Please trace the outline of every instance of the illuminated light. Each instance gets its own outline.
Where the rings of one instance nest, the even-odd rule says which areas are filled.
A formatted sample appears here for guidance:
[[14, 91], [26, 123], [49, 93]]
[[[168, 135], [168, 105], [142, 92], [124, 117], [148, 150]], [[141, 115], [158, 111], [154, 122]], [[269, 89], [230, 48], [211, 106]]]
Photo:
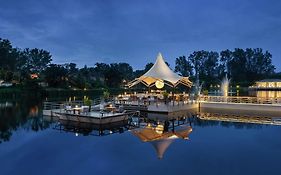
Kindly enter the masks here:
[[75, 133], [75, 136], [79, 136], [79, 133]]
[[164, 87], [164, 82], [161, 80], [157, 80], [155, 83], [156, 88], [161, 89]]
[[31, 74], [30, 77], [32, 79], [36, 79], [40, 77], [36, 74]]

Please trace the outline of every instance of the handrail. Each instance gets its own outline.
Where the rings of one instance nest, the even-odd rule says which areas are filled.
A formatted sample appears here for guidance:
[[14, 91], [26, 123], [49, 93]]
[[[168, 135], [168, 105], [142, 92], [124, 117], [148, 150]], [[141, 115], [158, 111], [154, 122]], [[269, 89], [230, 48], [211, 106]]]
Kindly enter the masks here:
[[231, 97], [217, 96], [201, 96], [199, 99], [199, 101], [204, 102], [208, 102], [225, 103], [241, 103], [258, 104], [280, 104], [281, 106], [281, 98], [277, 97], [276, 98], [258, 97], [249, 97], [245, 96], [239, 97], [229, 96]]

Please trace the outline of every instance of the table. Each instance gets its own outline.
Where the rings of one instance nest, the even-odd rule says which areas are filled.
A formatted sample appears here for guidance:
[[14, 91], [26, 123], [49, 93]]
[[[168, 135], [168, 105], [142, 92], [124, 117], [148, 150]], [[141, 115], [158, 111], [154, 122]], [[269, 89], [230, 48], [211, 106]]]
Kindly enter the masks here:
[[116, 107], [110, 106], [109, 107], [105, 107], [106, 110], [114, 113], [115, 111], [116, 113]]
[[76, 111], [77, 111], [79, 115], [82, 110], [82, 108], [80, 107], [74, 107], [73, 109], [72, 107], [73, 113], [74, 114], [76, 114], [75, 110]]

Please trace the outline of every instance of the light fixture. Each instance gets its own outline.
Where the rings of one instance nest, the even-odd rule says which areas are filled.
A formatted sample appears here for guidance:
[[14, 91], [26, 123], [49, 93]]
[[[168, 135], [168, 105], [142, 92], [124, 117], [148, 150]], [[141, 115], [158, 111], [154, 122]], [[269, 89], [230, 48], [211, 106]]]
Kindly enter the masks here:
[[156, 88], [161, 89], [164, 87], [164, 83], [163, 80], [157, 80], [155, 83]]

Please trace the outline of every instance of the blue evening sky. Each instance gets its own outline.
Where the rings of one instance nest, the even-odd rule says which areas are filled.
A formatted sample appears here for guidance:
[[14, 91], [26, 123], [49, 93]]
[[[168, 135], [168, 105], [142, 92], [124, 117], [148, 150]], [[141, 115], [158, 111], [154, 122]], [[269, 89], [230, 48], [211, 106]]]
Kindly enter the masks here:
[[219, 51], [224, 49], [245, 48], [249, 47], [253, 48], [260, 47], [273, 53], [273, 62], [279, 72], [281, 68], [281, 0], [146, 0], [29, 0], [0, 0], [0, 37], [10, 39], [15, 46], [22, 48], [41, 48], [52, 52], [54, 63], [76, 62], [80, 67], [85, 65], [92, 66], [97, 62], [127, 62], [137, 69], [143, 68], [147, 62], [154, 62], [157, 53], [161, 52], [165, 59], [174, 67], [175, 58], [182, 55], [187, 55], [196, 50], [208, 50]]

